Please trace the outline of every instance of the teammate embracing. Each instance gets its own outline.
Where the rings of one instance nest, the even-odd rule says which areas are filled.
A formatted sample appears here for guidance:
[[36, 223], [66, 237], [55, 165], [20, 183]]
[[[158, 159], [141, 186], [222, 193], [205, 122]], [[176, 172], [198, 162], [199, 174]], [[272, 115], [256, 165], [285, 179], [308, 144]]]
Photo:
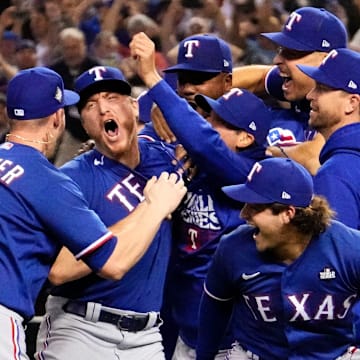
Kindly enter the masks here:
[[[150, 245], [162, 221], [177, 205], [186, 192], [182, 182], [177, 180], [177, 175], [162, 174], [157, 181], [151, 179], [146, 189], [143, 203], [123, 222], [114, 221], [108, 229], [94, 211], [90, 209], [77, 184], [48, 161], [53, 155], [65, 128], [65, 120], [64, 107], [78, 102], [78, 94], [64, 90], [63, 81], [57, 73], [44, 67], [37, 67], [21, 71], [9, 82], [7, 93], [7, 110], [10, 120], [10, 128], [4, 143], [0, 145], [0, 267], [2, 291], [0, 295], [0, 359], [27, 359], [24, 327], [34, 314], [34, 304], [47, 277], [51, 266], [62, 246], [67, 246], [77, 259], [83, 259], [92, 270], [100, 276], [115, 279], [121, 279]], [[143, 228], [139, 229], [137, 223], [143, 220]], [[165, 190], [167, 199], [161, 200]]]
[[[77, 262], [65, 248], [61, 252], [50, 272], [50, 280], [57, 285], [68, 282], [53, 289], [47, 301], [45, 318], [40, 327], [37, 342], [37, 356], [41, 359], [89, 359], [96, 360], [125, 358], [135, 360], [164, 359], [162, 340], [159, 330], [162, 321], [159, 315], [162, 300], [163, 288], [171, 247], [171, 223], [167, 220], [162, 223], [149, 247], [145, 249], [132, 268], [119, 281], [111, 282], [96, 275], [83, 263]], [[147, 179], [164, 171], [172, 172], [183, 171], [179, 166], [172, 164], [173, 156], [163, 143], [144, 140], [138, 141], [137, 132], [138, 107], [136, 100], [130, 96], [131, 88], [120, 71], [112, 67], [99, 66], [88, 70], [76, 78], [75, 87], [80, 96], [80, 100], [77, 104], [84, 128], [95, 144], [95, 148], [75, 158], [60, 169], [79, 185], [89, 206], [98, 213], [104, 223], [110, 225], [119, 220], [128, 218], [144, 200], [144, 189]], [[141, 231], [147, 231], [142, 225], [142, 220], [137, 219], [136, 227]], [[135, 241], [127, 246], [130, 252], [137, 245]], [[73, 226], [77, 226], [77, 219], [73, 218]]]

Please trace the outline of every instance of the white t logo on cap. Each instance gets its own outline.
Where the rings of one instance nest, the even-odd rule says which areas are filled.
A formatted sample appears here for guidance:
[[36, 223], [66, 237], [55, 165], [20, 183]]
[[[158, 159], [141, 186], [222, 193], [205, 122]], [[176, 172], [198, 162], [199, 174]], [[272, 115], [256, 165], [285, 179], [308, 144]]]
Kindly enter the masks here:
[[334, 58], [338, 55], [338, 52], [334, 49], [330, 51], [324, 59], [323, 58], [322, 65], [323, 65], [329, 60], [327, 59]]
[[184, 46], [186, 49], [185, 57], [187, 58], [191, 58], [194, 57], [193, 51], [194, 47], [199, 47], [200, 42], [197, 40], [188, 40], [184, 42]]
[[295, 12], [292, 12], [289, 16], [288, 22], [287, 22], [286, 26], [285, 26], [287, 30], [291, 31], [292, 29], [293, 24], [296, 22], [300, 22], [300, 21], [302, 17], [301, 15]]
[[254, 174], [260, 172], [262, 168], [262, 165], [260, 163], [256, 162], [253, 166], [249, 173], [247, 177], [248, 181], [251, 182]]
[[97, 66], [92, 68], [88, 71], [91, 76], [91, 74], [95, 74], [94, 82], [95, 81], [103, 80], [102, 73], [105, 72], [106, 72], [106, 68], [103, 66]]
[[228, 92], [223, 95], [223, 97], [225, 100], [229, 100], [233, 95], [235, 96], [239, 96], [243, 94], [243, 91], [241, 89], [237, 88], [232, 88], [232, 89], [228, 91]]

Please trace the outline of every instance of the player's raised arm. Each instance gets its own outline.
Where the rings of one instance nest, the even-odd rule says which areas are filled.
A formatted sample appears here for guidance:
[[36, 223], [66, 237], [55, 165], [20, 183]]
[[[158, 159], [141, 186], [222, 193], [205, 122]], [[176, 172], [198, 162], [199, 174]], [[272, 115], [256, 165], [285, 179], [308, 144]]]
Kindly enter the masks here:
[[162, 80], [162, 78], [156, 70], [154, 57], [155, 55], [155, 46], [152, 40], [145, 34], [145, 33], [141, 32], [133, 36], [129, 46], [131, 51], [132, 56], [137, 59], [138, 63], [137, 70], [139, 75], [143, 80], [150, 89], [152, 87]]
[[[167, 218], [178, 205], [186, 192], [186, 188], [183, 181], [179, 179], [177, 174], [163, 173], [157, 180], [155, 177], [149, 180], [144, 190], [145, 201], [138, 205], [136, 209], [129, 215], [109, 228], [118, 239], [117, 244], [113, 253], [100, 271], [99, 275], [119, 280], [133, 267], [146, 251], [151, 243], [162, 221]], [[91, 270], [84, 262], [76, 260], [72, 253], [63, 247], [50, 272], [49, 279], [54, 285], [59, 285], [66, 282], [78, 279], [89, 274]]]

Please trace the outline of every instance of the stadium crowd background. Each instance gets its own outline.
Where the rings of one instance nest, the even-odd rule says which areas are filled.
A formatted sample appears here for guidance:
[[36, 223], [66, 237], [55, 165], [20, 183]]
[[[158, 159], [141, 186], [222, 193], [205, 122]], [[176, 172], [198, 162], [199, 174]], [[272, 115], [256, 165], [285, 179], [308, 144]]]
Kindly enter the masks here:
[[[62, 75], [66, 88], [73, 88], [74, 79], [81, 73], [91, 67], [100, 64], [119, 67], [133, 88], [133, 95], [138, 96], [146, 88], [137, 75], [134, 60], [130, 57], [129, 44], [132, 36], [142, 30], [155, 42], [157, 50], [156, 64], [160, 71], [176, 63], [177, 45], [183, 38], [198, 33], [213, 33], [227, 41], [231, 46], [234, 66], [253, 64], [271, 64], [276, 51], [275, 45], [259, 34], [263, 32], [279, 31], [291, 11], [303, 6], [323, 7], [333, 13], [343, 21], [348, 31], [350, 48], [360, 52], [360, 0], [300, 0], [296, 1], [280, 0], [106, 0], [3, 0], [0, 4], [0, 138], [3, 139], [8, 129], [8, 120], [5, 109], [7, 83], [19, 69], [24, 69], [39, 65], [51, 67]], [[58, 154], [52, 160], [58, 167], [74, 156], [87, 137], [82, 128], [77, 110], [73, 107], [68, 109], [67, 116], [73, 120], [66, 123], [68, 127]], [[28, 352], [33, 355], [34, 349], [33, 341], [37, 330], [36, 321], [28, 326]], [[38, 316], [42, 315], [42, 299], [39, 299]]]

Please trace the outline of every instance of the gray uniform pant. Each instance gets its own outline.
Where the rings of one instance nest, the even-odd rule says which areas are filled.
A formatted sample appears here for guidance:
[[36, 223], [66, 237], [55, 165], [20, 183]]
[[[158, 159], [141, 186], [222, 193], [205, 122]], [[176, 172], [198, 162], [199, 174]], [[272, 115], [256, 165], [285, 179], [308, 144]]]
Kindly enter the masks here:
[[36, 355], [36, 359], [57, 360], [120, 360], [165, 360], [162, 343], [162, 339], [158, 326], [156, 326], [136, 332], [130, 332], [118, 329], [115, 325], [99, 321], [95, 322], [87, 320], [79, 316], [64, 312], [62, 307], [68, 299], [57, 297], [49, 296], [46, 305], [46, 314], [40, 326], [37, 339]]
[[0, 341], [0, 359], [28, 360], [29, 359], [26, 353], [25, 332], [24, 328], [22, 324], [23, 318], [15, 312], [5, 307], [0, 305], [0, 326], [1, 330]]

